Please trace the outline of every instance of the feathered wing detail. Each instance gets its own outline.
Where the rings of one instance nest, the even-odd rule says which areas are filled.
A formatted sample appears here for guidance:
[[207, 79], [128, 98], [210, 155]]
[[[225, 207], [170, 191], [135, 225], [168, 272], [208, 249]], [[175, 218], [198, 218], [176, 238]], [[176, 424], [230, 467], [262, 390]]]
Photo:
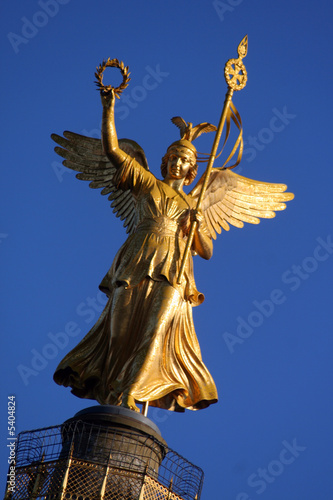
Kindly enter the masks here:
[[[80, 173], [76, 174], [77, 179], [90, 181], [89, 187], [94, 188], [102, 188], [101, 195], [108, 195], [114, 213], [123, 221], [127, 233], [133, 233], [137, 225], [136, 206], [136, 202], [130, 190], [124, 191], [113, 184], [113, 179], [116, 169], [104, 153], [101, 140], [87, 137], [71, 132], [65, 131], [62, 137], [56, 134], [52, 134], [51, 137], [59, 146], [55, 147], [55, 152], [65, 159], [63, 165]], [[124, 152], [134, 158], [145, 168], [149, 170], [146, 158], [142, 149], [136, 142], [126, 139], [119, 139], [119, 146]]]
[[217, 130], [216, 126], [211, 124], [207, 122], [201, 123], [193, 127], [193, 124], [190, 122], [186, 122], [182, 117], [176, 116], [170, 120], [180, 129], [180, 133], [181, 139], [185, 139], [191, 142], [193, 141], [203, 133], [213, 132]]
[[[240, 228], [244, 226], [244, 222], [255, 224], [259, 223], [261, 218], [271, 218], [275, 217], [275, 212], [287, 208], [284, 202], [294, 199], [293, 193], [286, 193], [287, 186], [283, 184], [276, 184], [252, 180], [234, 173], [230, 170], [224, 169], [213, 168], [211, 173], [201, 207], [208, 228], [212, 238], [216, 239], [216, 233], [221, 233], [221, 229], [229, 230], [229, 224]], [[204, 177], [203, 175], [190, 194], [195, 200], [199, 199]]]
[[214, 125], [207, 122], [206, 122], [199, 124], [192, 129], [192, 135], [190, 140], [193, 141], [203, 133], [206, 133], [214, 131], [218, 130], [216, 129], [218, 128]]
[[178, 116], [176, 117], [171, 118], [172, 123], [174, 123], [180, 130], [181, 139], [185, 138], [186, 133], [188, 126], [187, 122], [181, 117]]

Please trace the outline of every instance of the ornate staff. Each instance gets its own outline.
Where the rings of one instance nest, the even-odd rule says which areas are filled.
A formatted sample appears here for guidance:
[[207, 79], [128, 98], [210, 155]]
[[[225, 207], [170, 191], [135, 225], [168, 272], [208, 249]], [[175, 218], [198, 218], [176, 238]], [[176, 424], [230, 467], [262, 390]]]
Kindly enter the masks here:
[[[240, 90], [245, 87], [247, 80], [247, 73], [242, 60], [247, 54], [248, 42], [247, 34], [240, 43], [237, 50], [239, 58], [227, 60], [224, 70], [225, 78], [228, 88], [222, 112], [216, 133], [208, 163], [201, 191], [197, 202], [196, 211], [200, 210], [202, 202], [207, 186], [215, 158], [219, 143], [228, 113], [230, 112], [229, 109], [232, 105], [231, 101], [234, 90]], [[193, 241], [194, 235], [198, 222], [193, 219], [191, 226], [178, 278], [177, 283], [180, 284], [182, 279], [185, 267]], [[230, 159], [231, 155], [230, 155], [227, 161]], [[234, 147], [233, 152], [236, 151]], [[239, 163], [240, 157], [237, 163]], [[228, 133], [227, 131], [226, 140]]]

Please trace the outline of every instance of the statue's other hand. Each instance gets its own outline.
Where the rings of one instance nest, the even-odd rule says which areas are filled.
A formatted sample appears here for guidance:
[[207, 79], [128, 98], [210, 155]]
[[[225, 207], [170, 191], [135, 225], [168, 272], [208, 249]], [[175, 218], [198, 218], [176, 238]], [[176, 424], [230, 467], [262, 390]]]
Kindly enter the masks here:
[[187, 211], [182, 220], [182, 222], [181, 226], [183, 231], [186, 235], [189, 233], [191, 225], [193, 221], [196, 221], [198, 225], [198, 228], [203, 224], [204, 220], [204, 216], [201, 210], [192, 209]]
[[193, 209], [192, 209], [190, 213], [190, 216], [191, 222], [195, 221], [199, 224], [198, 225], [202, 224], [204, 220], [204, 216], [201, 210]]

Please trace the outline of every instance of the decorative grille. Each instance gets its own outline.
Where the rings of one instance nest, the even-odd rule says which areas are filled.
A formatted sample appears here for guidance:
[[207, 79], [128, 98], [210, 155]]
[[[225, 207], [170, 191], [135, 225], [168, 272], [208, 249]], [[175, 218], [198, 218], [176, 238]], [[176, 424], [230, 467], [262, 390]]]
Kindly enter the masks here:
[[165, 446], [152, 436], [140, 435], [123, 429], [118, 431], [103, 426], [80, 421], [76, 421], [53, 427], [20, 433], [16, 445], [16, 456], [15, 487], [14, 491], [7, 490], [5, 500], [170, 500], [199, 500], [203, 481], [203, 471], [169, 448], [165, 454]]

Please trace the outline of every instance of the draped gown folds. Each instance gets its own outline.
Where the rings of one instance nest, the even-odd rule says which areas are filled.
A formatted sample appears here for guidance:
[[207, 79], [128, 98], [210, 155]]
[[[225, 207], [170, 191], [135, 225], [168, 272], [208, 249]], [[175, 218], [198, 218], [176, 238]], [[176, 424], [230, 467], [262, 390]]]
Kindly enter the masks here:
[[100, 404], [120, 405], [123, 395], [132, 395], [136, 402], [148, 402], [152, 406], [178, 411], [202, 409], [217, 401], [217, 391], [213, 380], [202, 360], [199, 344], [195, 333], [192, 315], [192, 307], [200, 304], [205, 298], [196, 288], [193, 272], [192, 256], [188, 259], [182, 283], [178, 286], [177, 279], [186, 243], [186, 237], [183, 232], [184, 219], [189, 210], [194, 208], [194, 201], [184, 193], [180, 194], [141, 166], [136, 160], [128, 157], [118, 169], [113, 182], [122, 190], [130, 189], [136, 201], [138, 221], [136, 231], [130, 235], [118, 252], [110, 269], [99, 287], [110, 297], [98, 321], [84, 338], [60, 363], [53, 378], [59, 385], [70, 386], [74, 394], [82, 398], [96, 399]]

